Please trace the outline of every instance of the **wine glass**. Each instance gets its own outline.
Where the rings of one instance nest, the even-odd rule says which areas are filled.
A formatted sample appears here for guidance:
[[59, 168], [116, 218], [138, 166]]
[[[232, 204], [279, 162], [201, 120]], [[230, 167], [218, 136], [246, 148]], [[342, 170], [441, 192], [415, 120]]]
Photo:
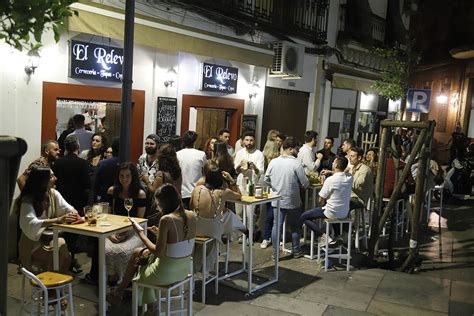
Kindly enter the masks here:
[[[124, 201], [124, 207], [127, 211], [128, 215], [129, 218], [130, 216], [130, 211], [133, 207], [133, 199], [131, 198], [125, 198]], [[128, 221], [128, 219], [124, 220], [127, 221]]]

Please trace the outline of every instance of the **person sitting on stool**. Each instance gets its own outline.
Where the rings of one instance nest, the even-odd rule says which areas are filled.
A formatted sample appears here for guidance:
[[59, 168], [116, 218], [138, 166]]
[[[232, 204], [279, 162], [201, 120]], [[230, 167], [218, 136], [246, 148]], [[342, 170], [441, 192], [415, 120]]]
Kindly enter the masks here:
[[[333, 162], [332, 167], [334, 171], [332, 176], [327, 178], [324, 183], [322, 188], [319, 193], [319, 203], [323, 206], [312, 209], [305, 212], [301, 215], [301, 220], [313, 231], [314, 231], [318, 237], [324, 234], [313, 220], [321, 218], [339, 219], [346, 218], [348, 215], [353, 179], [352, 175], [344, 172], [348, 164], [348, 160], [344, 157], [338, 156]], [[335, 232], [339, 234], [339, 225], [333, 225]]]

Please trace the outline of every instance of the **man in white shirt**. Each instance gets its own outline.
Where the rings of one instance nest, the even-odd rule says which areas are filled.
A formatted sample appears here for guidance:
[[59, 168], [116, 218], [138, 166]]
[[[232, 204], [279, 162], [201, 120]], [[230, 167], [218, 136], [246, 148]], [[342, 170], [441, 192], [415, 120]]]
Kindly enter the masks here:
[[319, 153], [315, 156], [315, 151], [318, 140], [318, 133], [314, 131], [306, 131], [304, 139], [305, 143], [300, 149], [297, 156], [303, 165], [306, 175], [313, 171], [316, 171], [319, 167], [321, 163], [321, 159], [323, 158], [323, 155]]
[[183, 144], [185, 148], [178, 151], [177, 156], [182, 173], [182, 182], [181, 197], [185, 208], [189, 210], [189, 202], [196, 183], [203, 175], [203, 169], [206, 159], [206, 155], [203, 151], [195, 149], [194, 145], [198, 135], [195, 131], [187, 131], [182, 138]]
[[[283, 143], [281, 155], [271, 161], [265, 175], [265, 182], [271, 186], [272, 190], [277, 194], [283, 197], [280, 202], [280, 233], [282, 230], [283, 222], [286, 217], [286, 224], [290, 227], [292, 239], [292, 253], [294, 258], [298, 258], [303, 256], [299, 243], [301, 232], [301, 220], [300, 222], [302, 200], [301, 202], [300, 189], [308, 186], [309, 182], [306, 176], [302, 165], [296, 158], [297, 142], [291, 137], [287, 137]], [[276, 234], [277, 202], [272, 202], [274, 216], [274, 220], [272, 232], [273, 253], [275, 257], [279, 244], [276, 239]]]
[[[333, 167], [334, 171], [332, 176], [326, 179], [319, 193], [320, 200], [319, 198], [320, 205], [325, 205], [304, 212], [301, 216], [301, 220], [313, 231], [319, 236], [322, 234], [317, 224], [312, 220], [322, 218], [345, 218], [348, 216], [352, 187], [353, 177], [348, 173], [343, 172], [347, 168], [348, 160], [344, 157], [338, 156], [333, 163]], [[334, 231], [338, 231], [338, 225], [333, 225]]]
[[238, 184], [241, 185], [243, 177], [245, 176], [253, 179], [254, 183], [256, 183], [264, 173], [264, 161], [265, 159], [263, 153], [255, 147], [255, 136], [253, 131], [248, 131], [243, 134], [243, 141], [244, 149], [238, 151], [234, 160], [234, 166], [236, 171], [239, 175], [237, 181]]
[[153, 212], [152, 208], [154, 191], [152, 191], [150, 185], [154, 182], [156, 174], [158, 171], [158, 150], [159, 138], [157, 134], [151, 134], [146, 137], [145, 142], [145, 152], [139, 157], [137, 167], [140, 178], [140, 182], [146, 193], [147, 197], [146, 216], [151, 212]]

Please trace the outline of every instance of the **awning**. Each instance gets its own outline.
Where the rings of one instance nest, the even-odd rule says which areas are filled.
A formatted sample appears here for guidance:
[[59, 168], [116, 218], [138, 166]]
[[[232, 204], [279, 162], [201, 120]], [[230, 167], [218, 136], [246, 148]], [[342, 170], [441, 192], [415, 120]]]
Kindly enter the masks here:
[[[249, 46], [252, 44], [236, 43], [235, 47], [222, 42], [231, 42], [230, 39], [225, 39], [214, 41], [196, 37], [195, 36], [182, 34], [153, 26], [159, 24], [151, 18], [141, 16], [135, 18], [134, 43], [170, 51], [185, 52], [227, 60], [230, 60], [263, 67], [270, 67], [272, 63], [273, 53], [271, 50], [262, 48], [255, 45], [255, 48]], [[77, 16], [73, 16], [68, 19], [68, 30], [81, 33], [85, 33], [107, 37], [119, 40], [123, 40], [124, 36], [124, 14], [98, 8], [78, 4], [73, 7], [80, 14]], [[202, 37], [209, 38], [208, 35], [203, 34]], [[191, 32], [183, 30], [183, 33], [191, 33]], [[164, 24], [163, 28], [167, 28]]]
[[355, 90], [359, 91], [370, 92], [376, 92], [372, 87], [376, 80], [381, 79], [381, 75], [373, 73], [367, 72], [362, 71], [354, 68], [332, 63], [327, 64], [328, 69], [327, 71], [330, 76], [329, 80], [333, 83], [330, 85], [334, 88]]

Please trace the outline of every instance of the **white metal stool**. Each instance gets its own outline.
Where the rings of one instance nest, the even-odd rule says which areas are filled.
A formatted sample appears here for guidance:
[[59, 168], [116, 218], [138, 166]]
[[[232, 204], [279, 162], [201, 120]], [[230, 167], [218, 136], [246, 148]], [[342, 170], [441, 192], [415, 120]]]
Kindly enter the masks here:
[[219, 250], [219, 258], [222, 257], [224, 257], [224, 277], [228, 272], [228, 267], [230, 252], [230, 236], [224, 236], [226, 239], [226, 243], [225, 248], [226, 248], [225, 252], [220, 251], [220, 247]]
[[[327, 271], [329, 262], [329, 257], [337, 257], [340, 264], [342, 261], [342, 257], [345, 256], [347, 261], [346, 262], [346, 270], [349, 271], [350, 269], [351, 250], [352, 228], [352, 221], [349, 217], [344, 219], [324, 219], [324, 223], [326, 227], [326, 236], [328, 237], [330, 232], [330, 224], [340, 224], [340, 232], [343, 237], [343, 225], [348, 223], [347, 242], [347, 254], [343, 254], [342, 251], [343, 246], [341, 244], [338, 248], [340, 254], [332, 255], [329, 254], [329, 238], [326, 238], [325, 244], [318, 242], [317, 249], [317, 257], [318, 261], [321, 261], [321, 248], [325, 253], [324, 259], [325, 263], [325, 271]], [[314, 233], [312, 232], [311, 240], [313, 240]], [[313, 248], [313, 243], [310, 247]]]
[[[192, 315], [192, 307], [193, 301], [192, 297], [193, 293], [193, 276], [191, 273], [188, 277], [181, 281], [168, 285], [164, 285], [158, 286], [147, 284], [141, 283], [136, 280], [133, 280], [132, 293], [132, 316], [138, 316], [138, 288], [147, 288], [152, 289], [158, 291], [158, 312], [160, 316], [162, 314], [161, 307], [162, 301], [166, 303], [166, 311], [163, 313], [168, 316], [174, 313], [180, 313], [187, 312], [186, 315]], [[174, 299], [179, 299], [180, 303], [180, 309], [171, 310], [171, 301]], [[184, 287], [187, 283], [188, 286], [187, 301], [187, 308], [184, 307], [184, 298], [185, 296]], [[177, 289], [179, 291], [179, 295], [171, 296], [172, 291]], [[161, 298], [161, 292], [166, 290], [166, 296]], [[147, 311], [147, 307], [148, 306], [144, 305], [142, 312]]]
[[[28, 278], [32, 287], [31, 296], [32, 301], [31, 304], [31, 315], [35, 315], [34, 307], [36, 306], [38, 314], [41, 314], [41, 305], [44, 304], [44, 314], [49, 316], [49, 306], [55, 304], [55, 314], [59, 316], [61, 313], [61, 301], [67, 298], [70, 315], [74, 315], [72, 284], [74, 278], [71, 276], [54, 272], [45, 272], [35, 275], [26, 269], [22, 267], [20, 272], [23, 274], [22, 289], [22, 304], [21, 308], [23, 308], [25, 304], [25, 280]], [[48, 291], [55, 291], [55, 297], [50, 299]]]
[[[202, 279], [202, 303], [205, 304], [206, 294], [206, 285], [214, 281], [215, 285], [215, 294], [218, 295], [218, 289], [219, 267], [219, 245], [218, 241], [213, 238], [207, 237], [196, 237], [195, 240], [196, 244], [202, 245], [202, 270], [201, 277], [194, 277], [194, 279]], [[215, 270], [215, 274], [211, 275], [208, 271], [207, 260], [206, 256], [207, 252], [207, 246], [213, 242], [216, 243], [216, 255]]]
[[[355, 230], [355, 247], [358, 251], [360, 248], [360, 242], [361, 238], [363, 240], [365, 245], [365, 249], [368, 249], [368, 236], [367, 227], [365, 221], [365, 207], [363, 208], [359, 208], [354, 210], [355, 212], [355, 224], [354, 222]], [[362, 224], [363, 233], [361, 236], [360, 231], [361, 225]]]

